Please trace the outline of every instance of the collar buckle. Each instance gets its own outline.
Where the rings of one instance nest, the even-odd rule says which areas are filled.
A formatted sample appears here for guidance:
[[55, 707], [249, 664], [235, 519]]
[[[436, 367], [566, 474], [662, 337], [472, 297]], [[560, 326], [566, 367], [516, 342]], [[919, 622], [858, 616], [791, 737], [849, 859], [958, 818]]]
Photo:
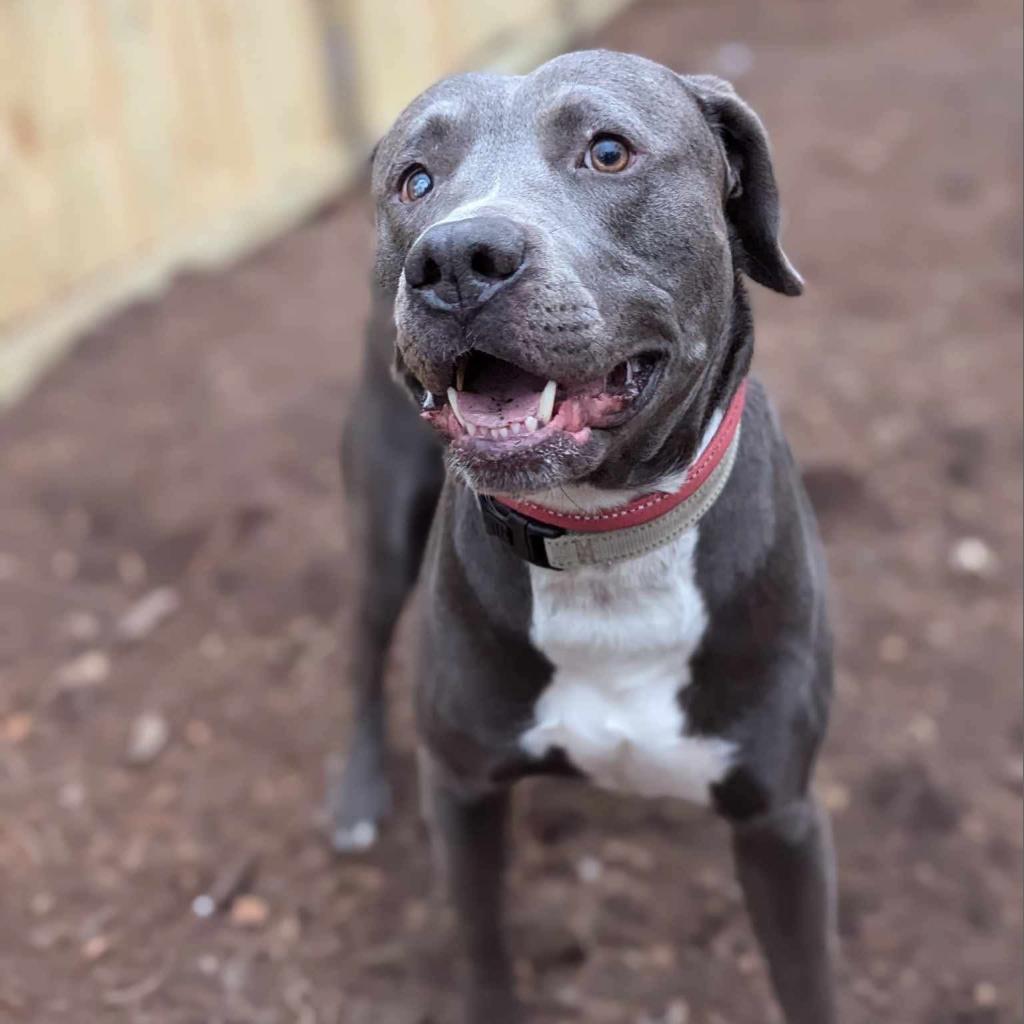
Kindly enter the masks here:
[[479, 494], [478, 499], [486, 533], [504, 542], [521, 558], [534, 565], [558, 571], [549, 561], [544, 541], [564, 536], [568, 531], [561, 527], [545, 524], [532, 519], [512, 508], [496, 501], [489, 495]]

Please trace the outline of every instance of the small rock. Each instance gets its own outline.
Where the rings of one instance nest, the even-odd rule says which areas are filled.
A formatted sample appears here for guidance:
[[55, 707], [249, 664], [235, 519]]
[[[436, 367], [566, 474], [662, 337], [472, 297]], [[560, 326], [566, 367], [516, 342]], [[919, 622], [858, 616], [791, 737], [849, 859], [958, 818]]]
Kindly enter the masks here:
[[597, 858], [590, 856], [585, 856], [578, 861], [576, 866], [577, 874], [581, 881], [590, 884], [597, 882], [600, 878], [603, 872], [603, 867], [601, 863]]
[[258, 896], [250, 894], [240, 896], [235, 899], [231, 907], [230, 916], [232, 923], [239, 927], [246, 928], [258, 928], [265, 924], [269, 916], [269, 908], [265, 900]]
[[59, 788], [58, 793], [58, 804], [63, 808], [69, 810], [76, 810], [80, 808], [84, 805], [86, 797], [85, 787], [79, 781], [72, 781], [66, 783]]
[[216, 975], [220, 968], [220, 961], [214, 954], [204, 954], [197, 959], [197, 966], [200, 972], [208, 977]]
[[979, 1006], [988, 1008], [997, 1005], [999, 999], [997, 987], [989, 981], [980, 981], [974, 987], [973, 994], [975, 1003]]
[[881, 640], [878, 650], [880, 660], [885, 664], [896, 665], [903, 663], [906, 659], [909, 652], [909, 645], [905, 637], [897, 634], [888, 634]]
[[951, 567], [956, 571], [963, 574], [981, 577], [990, 575], [996, 566], [996, 556], [992, 549], [983, 539], [976, 537], [965, 537], [957, 541], [951, 549], [949, 558]]
[[840, 814], [849, 808], [851, 800], [851, 795], [848, 787], [840, 783], [827, 783], [822, 788], [822, 799], [825, 806], [828, 811], [835, 814]]
[[192, 912], [199, 918], [204, 919], [211, 917], [215, 912], [217, 908], [215, 900], [209, 894], [203, 893], [194, 898], [191, 905]]
[[63, 666], [58, 673], [58, 680], [61, 685], [68, 688], [83, 688], [98, 685], [106, 681], [110, 674], [111, 668], [110, 658], [102, 651], [93, 649], [85, 652]]
[[108, 937], [100, 934], [91, 937], [82, 945], [82, 954], [84, 959], [90, 962], [94, 962], [104, 956], [110, 949], [111, 943]]
[[924, 713], [919, 712], [912, 717], [907, 728], [909, 735], [918, 743], [924, 746], [932, 745], [938, 737], [938, 726], [934, 718]]
[[176, 613], [182, 604], [178, 591], [170, 587], [160, 587], [150, 591], [129, 607], [117, 624], [117, 636], [124, 643], [135, 643], [144, 639], [165, 621]]
[[33, 716], [27, 713], [22, 712], [12, 714], [4, 720], [1, 731], [4, 739], [14, 745], [22, 743], [31, 733], [33, 726]]
[[126, 755], [129, 765], [142, 766], [152, 763], [162, 752], [166, 746], [170, 735], [169, 725], [164, 717], [154, 712], [143, 712], [132, 723], [127, 744]]
[[44, 916], [50, 912], [55, 906], [55, 899], [51, 893], [42, 891], [33, 895], [30, 902], [30, 906], [33, 913], [38, 916]]
[[63, 629], [66, 635], [73, 640], [80, 642], [88, 642], [96, 639], [100, 632], [100, 622], [97, 616], [90, 612], [81, 610], [69, 612], [63, 622]]

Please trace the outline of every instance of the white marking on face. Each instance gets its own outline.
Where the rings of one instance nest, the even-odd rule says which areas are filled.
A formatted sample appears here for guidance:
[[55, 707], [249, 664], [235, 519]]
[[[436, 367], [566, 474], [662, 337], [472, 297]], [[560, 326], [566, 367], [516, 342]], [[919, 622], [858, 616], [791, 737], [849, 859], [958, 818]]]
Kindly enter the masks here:
[[429, 227], [434, 227], [438, 225], [469, 219], [474, 216], [482, 209], [494, 206], [499, 197], [501, 184], [499, 178], [489, 191], [484, 195], [469, 201], [457, 207]]
[[521, 744], [531, 756], [540, 757], [553, 747], [562, 747], [573, 763], [601, 786], [651, 797], [670, 796], [707, 804], [710, 786], [724, 778], [730, 767], [735, 745], [721, 738], [685, 735], [686, 719], [678, 695], [690, 683], [690, 663], [708, 623], [704, 603], [694, 577], [698, 527], [668, 545], [640, 557], [613, 566], [589, 566], [561, 572], [530, 566], [533, 605], [530, 639], [554, 665], [553, 679], [536, 703], [534, 724], [522, 735]]

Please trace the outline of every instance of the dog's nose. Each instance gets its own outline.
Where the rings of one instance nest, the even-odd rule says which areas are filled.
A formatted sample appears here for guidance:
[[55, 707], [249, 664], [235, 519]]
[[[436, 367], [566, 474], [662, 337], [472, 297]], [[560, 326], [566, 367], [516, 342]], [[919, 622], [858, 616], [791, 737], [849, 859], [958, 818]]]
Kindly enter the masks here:
[[520, 225], [504, 216], [478, 217], [438, 224], [426, 231], [408, 253], [404, 267], [406, 284], [432, 305], [445, 309], [467, 310], [482, 304], [511, 281], [524, 264], [527, 248], [525, 231]]

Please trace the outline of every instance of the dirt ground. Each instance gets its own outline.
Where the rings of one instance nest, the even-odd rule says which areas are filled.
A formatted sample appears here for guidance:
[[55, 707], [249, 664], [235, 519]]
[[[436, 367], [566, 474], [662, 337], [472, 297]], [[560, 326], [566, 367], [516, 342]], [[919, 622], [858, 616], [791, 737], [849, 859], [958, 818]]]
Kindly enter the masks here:
[[[334, 860], [317, 830], [326, 765], [346, 736], [345, 614], [352, 596], [335, 462], [336, 437], [358, 360], [372, 232], [365, 203], [351, 199], [227, 274], [182, 278], [163, 299], [130, 310], [92, 335], [0, 427], [0, 1020], [156, 1024], [424, 1024], [452, 1019], [449, 924], [431, 900], [426, 843], [416, 819], [408, 700], [409, 630], [394, 659], [399, 813], [378, 850], [358, 861]], [[786, 247], [810, 284], [799, 302], [760, 293], [757, 368], [773, 389], [823, 522], [833, 573], [839, 643], [838, 702], [818, 785], [834, 816], [840, 859], [843, 1020], [848, 1024], [1006, 1024], [1022, 1020], [1021, 965], [1021, 22], [1016, 0], [694, 2], [641, 4], [602, 33], [600, 44], [643, 52], [681, 68], [730, 73], [771, 126], [787, 214]], [[512, 885], [519, 975], [540, 1020], [610, 1024], [765, 1024], [776, 1019], [729, 867], [723, 827], [684, 806], [625, 801], [570, 783], [541, 783], [520, 793]]]

